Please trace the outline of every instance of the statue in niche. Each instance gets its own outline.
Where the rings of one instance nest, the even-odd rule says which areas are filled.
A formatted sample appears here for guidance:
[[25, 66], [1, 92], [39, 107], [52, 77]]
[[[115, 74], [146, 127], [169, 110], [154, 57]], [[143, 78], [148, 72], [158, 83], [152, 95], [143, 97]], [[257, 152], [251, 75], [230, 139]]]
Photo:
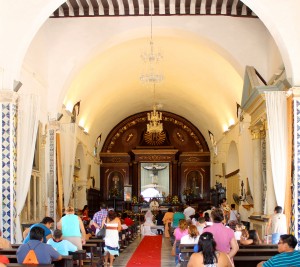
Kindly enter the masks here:
[[108, 193], [110, 197], [119, 198], [123, 197], [122, 196], [123, 190], [123, 176], [120, 172], [116, 171], [114, 172], [112, 172], [109, 176], [109, 188], [108, 186], [109, 191]]
[[150, 177], [152, 177], [152, 183], [154, 184], [158, 184], [158, 172], [167, 168], [167, 166], [164, 166], [156, 164], [152, 164], [151, 166], [143, 166], [144, 169], [150, 171], [151, 171]]
[[187, 187], [191, 189], [192, 193], [192, 196], [197, 198], [202, 197], [201, 184], [202, 176], [200, 172], [198, 171], [192, 171], [188, 174], [187, 179]]

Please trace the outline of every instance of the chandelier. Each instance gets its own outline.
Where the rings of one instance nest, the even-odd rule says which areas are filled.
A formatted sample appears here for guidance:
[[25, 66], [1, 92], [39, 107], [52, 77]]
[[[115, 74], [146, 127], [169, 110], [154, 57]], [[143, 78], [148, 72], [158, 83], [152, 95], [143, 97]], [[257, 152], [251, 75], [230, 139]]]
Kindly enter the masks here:
[[163, 130], [163, 125], [161, 121], [162, 119], [162, 112], [158, 112], [156, 109], [156, 105], [154, 103], [153, 107], [153, 111], [152, 111], [149, 113], [147, 113], [148, 120], [149, 122], [147, 125], [147, 132], [152, 133], [161, 133]]
[[159, 64], [163, 57], [160, 51], [155, 49], [153, 40], [152, 35], [153, 30], [152, 25], [152, 18], [154, 7], [153, 0], [150, 0], [149, 6], [150, 10], [151, 23], [150, 32], [150, 39], [149, 46], [148, 50], [142, 53], [141, 57], [145, 64], [144, 72], [140, 75], [140, 80], [145, 86], [149, 88], [153, 88], [153, 110], [147, 114], [148, 121], [147, 126], [147, 133], [154, 134], [159, 134], [163, 131], [162, 116], [162, 112], [157, 112], [157, 106], [155, 102], [155, 86], [163, 81], [164, 77], [162, 73], [158, 69]]

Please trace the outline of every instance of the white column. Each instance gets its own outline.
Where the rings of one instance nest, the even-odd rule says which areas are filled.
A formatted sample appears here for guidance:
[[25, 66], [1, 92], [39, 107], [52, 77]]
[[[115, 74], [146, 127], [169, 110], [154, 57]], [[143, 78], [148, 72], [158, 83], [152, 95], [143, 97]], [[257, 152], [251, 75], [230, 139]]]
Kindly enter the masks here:
[[262, 164], [261, 143], [261, 137], [262, 133], [261, 128], [260, 126], [252, 126], [251, 129], [252, 138], [253, 150], [253, 181], [254, 185], [253, 196], [254, 204], [253, 215], [261, 215], [263, 212], [263, 203], [262, 199], [263, 195], [262, 169]]

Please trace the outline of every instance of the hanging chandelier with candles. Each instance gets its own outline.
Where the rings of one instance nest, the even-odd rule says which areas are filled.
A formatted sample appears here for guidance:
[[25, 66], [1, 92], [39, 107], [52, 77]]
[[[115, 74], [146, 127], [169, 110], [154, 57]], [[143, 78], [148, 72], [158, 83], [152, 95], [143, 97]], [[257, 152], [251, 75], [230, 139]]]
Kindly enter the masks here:
[[162, 112], [158, 112], [156, 109], [156, 105], [154, 103], [153, 107], [153, 111], [152, 111], [149, 113], [147, 113], [148, 120], [149, 122], [147, 125], [147, 132], [152, 133], [159, 133], [163, 131], [163, 125], [161, 121], [162, 119]]
[[164, 77], [162, 73], [159, 70], [158, 66], [163, 57], [161, 52], [155, 49], [153, 40], [152, 35], [152, 18], [154, 7], [153, 1], [150, 1], [150, 12], [151, 22], [150, 46], [147, 52], [142, 53], [141, 57], [145, 64], [144, 72], [140, 75], [140, 81], [148, 88], [153, 88], [153, 110], [147, 114], [148, 121], [147, 126], [147, 133], [150, 133], [151, 135], [160, 133], [163, 131], [162, 116], [162, 112], [157, 112], [157, 106], [155, 102], [155, 86], [163, 81]]

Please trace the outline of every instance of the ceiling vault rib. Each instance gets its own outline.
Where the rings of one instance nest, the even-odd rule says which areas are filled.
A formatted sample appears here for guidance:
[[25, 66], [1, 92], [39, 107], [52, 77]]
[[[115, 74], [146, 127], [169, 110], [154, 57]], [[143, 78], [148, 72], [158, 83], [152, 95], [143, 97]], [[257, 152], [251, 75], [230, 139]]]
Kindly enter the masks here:
[[[151, 0], [69, 0], [54, 11], [50, 18], [77, 17], [102, 16], [146, 16], [150, 15], [149, 4]], [[220, 15], [225, 16], [248, 17], [257, 18], [256, 14], [240, 0], [184, 0], [177, 0], [173, 1], [167, 0], [153, 0], [154, 8], [153, 15]], [[201, 7], [203, 8], [201, 12]]]

